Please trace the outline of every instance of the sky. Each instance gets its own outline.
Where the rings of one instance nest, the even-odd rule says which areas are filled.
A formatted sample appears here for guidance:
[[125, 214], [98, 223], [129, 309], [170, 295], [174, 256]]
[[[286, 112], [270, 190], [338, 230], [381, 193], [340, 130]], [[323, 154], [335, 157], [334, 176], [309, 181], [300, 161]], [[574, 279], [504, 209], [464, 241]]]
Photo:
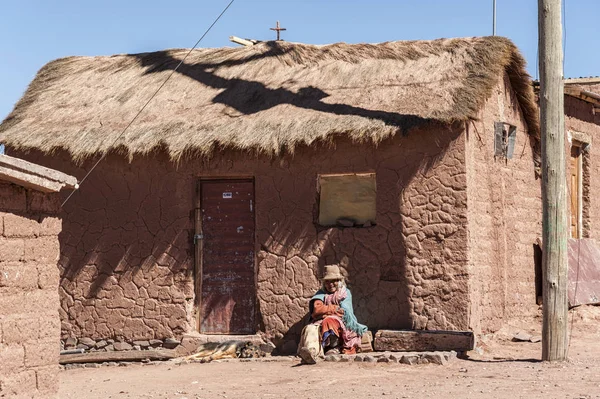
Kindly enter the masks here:
[[[6, 117], [41, 67], [53, 59], [74, 55], [103, 55], [146, 52], [171, 48], [190, 48], [231, 0], [160, 0], [0, 0], [0, 121]], [[410, 40], [492, 35], [492, 0], [252, 0], [235, 0], [232, 6], [204, 39], [200, 47], [237, 46], [228, 40], [231, 35], [262, 40], [275, 40], [275, 32], [269, 30], [279, 20], [286, 31], [281, 33], [284, 40], [314, 44], [341, 42], [354, 43], [373, 43], [396, 40]], [[566, 34], [565, 77], [600, 76], [600, 0], [565, 0]], [[497, 34], [511, 38], [527, 58], [529, 74], [537, 78], [537, 0], [497, 0]]]

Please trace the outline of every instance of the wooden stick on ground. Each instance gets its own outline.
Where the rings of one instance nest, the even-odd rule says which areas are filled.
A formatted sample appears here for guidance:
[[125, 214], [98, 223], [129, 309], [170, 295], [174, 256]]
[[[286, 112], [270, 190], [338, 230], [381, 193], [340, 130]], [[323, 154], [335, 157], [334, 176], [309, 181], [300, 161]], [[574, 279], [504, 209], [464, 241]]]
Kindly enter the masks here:
[[162, 350], [149, 350], [115, 351], [105, 352], [101, 351], [97, 352], [91, 352], [79, 354], [70, 354], [60, 355], [59, 360], [59, 364], [80, 363], [91, 363], [108, 362], [129, 361], [156, 360], [166, 360], [178, 357], [176, 350], [160, 349]]

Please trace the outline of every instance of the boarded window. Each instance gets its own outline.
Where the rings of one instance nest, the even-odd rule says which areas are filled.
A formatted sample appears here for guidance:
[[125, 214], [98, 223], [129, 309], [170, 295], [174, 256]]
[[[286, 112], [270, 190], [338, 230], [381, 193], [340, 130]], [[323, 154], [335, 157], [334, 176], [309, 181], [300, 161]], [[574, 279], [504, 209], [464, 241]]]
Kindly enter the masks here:
[[516, 126], [501, 122], [495, 122], [495, 133], [494, 148], [496, 157], [502, 157], [508, 159], [512, 159], [514, 152], [515, 143], [516, 137]]
[[319, 204], [319, 213], [318, 224], [324, 226], [335, 226], [335, 225], [347, 227], [360, 226], [369, 226], [375, 224], [376, 210], [376, 177], [374, 173], [361, 174], [325, 175], [319, 176], [320, 197]]

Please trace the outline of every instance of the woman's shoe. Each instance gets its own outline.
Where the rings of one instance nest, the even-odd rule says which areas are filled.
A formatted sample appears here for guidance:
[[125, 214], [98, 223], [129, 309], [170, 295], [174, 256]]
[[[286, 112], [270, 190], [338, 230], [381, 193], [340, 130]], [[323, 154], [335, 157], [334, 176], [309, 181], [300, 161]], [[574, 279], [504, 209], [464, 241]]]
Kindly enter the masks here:
[[328, 355], [336, 355], [340, 354], [340, 350], [337, 348], [333, 348], [326, 351], [328, 352], [325, 353], [326, 357]]
[[300, 348], [298, 352], [298, 356], [302, 359], [302, 363], [309, 364], [315, 364], [317, 361], [317, 354], [313, 353], [315, 351], [305, 347], [301, 348]]

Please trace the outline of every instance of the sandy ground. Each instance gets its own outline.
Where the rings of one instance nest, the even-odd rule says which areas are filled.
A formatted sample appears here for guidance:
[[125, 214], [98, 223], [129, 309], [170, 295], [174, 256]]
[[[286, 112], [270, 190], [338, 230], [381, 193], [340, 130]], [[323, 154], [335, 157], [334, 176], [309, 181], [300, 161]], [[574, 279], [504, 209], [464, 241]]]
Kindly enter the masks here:
[[388, 397], [393, 398], [431, 397], [474, 398], [600, 398], [600, 307], [581, 307], [569, 316], [573, 321], [569, 358], [567, 363], [543, 363], [539, 361], [541, 357], [541, 343], [518, 343], [510, 340], [515, 332], [522, 330], [539, 334], [539, 328], [510, 327], [492, 336], [482, 337], [478, 344], [479, 350], [470, 353], [467, 360], [457, 359], [444, 366], [434, 365], [408, 365], [389, 363], [341, 363], [323, 362], [313, 366], [300, 366], [296, 359], [281, 359], [271, 362], [244, 362], [236, 361], [177, 365], [171, 362], [148, 365], [137, 364], [124, 367], [108, 367], [65, 370], [61, 372], [60, 398], [169, 398], [178, 399], [217, 398], [310, 398], [333, 394], [348, 398]]

